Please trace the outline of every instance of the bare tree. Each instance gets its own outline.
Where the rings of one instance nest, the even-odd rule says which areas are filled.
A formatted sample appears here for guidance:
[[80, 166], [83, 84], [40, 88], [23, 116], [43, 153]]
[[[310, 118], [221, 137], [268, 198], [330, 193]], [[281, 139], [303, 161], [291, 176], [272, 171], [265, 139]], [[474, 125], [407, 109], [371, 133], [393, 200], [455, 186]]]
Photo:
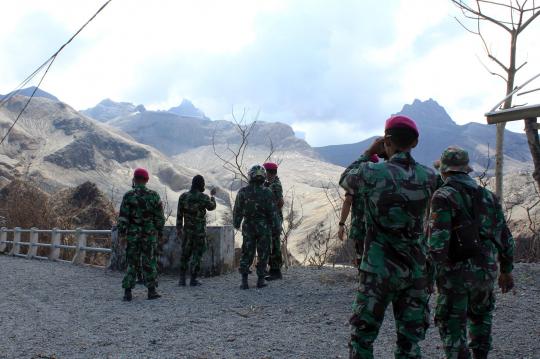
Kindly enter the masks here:
[[281, 248], [284, 266], [287, 267], [292, 264], [288, 249], [288, 241], [293, 232], [300, 227], [303, 221], [303, 207], [296, 197], [294, 187], [286, 192], [285, 197], [287, 199], [284, 206], [285, 211], [283, 221], [281, 244]]
[[[258, 112], [253, 119], [249, 118], [247, 109], [244, 108], [239, 118], [233, 108], [232, 113], [232, 121], [238, 138], [238, 142], [232, 143], [226, 142], [224, 150], [221, 150], [216, 142], [216, 136], [217, 128], [215, 128], [212, 137], [212, 146], [214, 154], [222, 163], [222, 167], [231, 174], [233, 178], [229, 186], [229, 195], [228, 206], [229, 214], [224, 216], [225, 223], [232, 224], [232, 209], [234, 201], [233, 195], [236, 189], [249, 182], [248, 174], [248, 170], [246, 162], [246, 157], [250, 142], [249, 141], [257, 124]], [[267, 154], [263, 161], [265, 162], [271, 159], [275, 152], [274, 144], [271, 138], [269, 140], [269, 149]]]
[[[489, 73], [502, 79], [506, 86], [506, 95], [511, 94], [514, 89], [516, 73], [525, 66], [527, 62], [517, 65], [517, 45], [519, 36], [540, 14], [540, 3], [538, 7], [535, 0], [477, 0], [473, 1], [455, 0], [449, 0], [459, 8], [467, 21], [472, 21], [473, 25], [468, 25], [463, 21], [456, 19], [466, 30], [478, 36], [482, 43], [487, 57], [493, 63], [497, 70], [493, 70], [490, 66], [484, 65]], [[504, 32], [509, 35], [508, 63], [493, 53], [483, 33], [483, 27], [489, 25]], [[495, 189], [498, 197], [502, 199], [503, 189], [503, 148], [505, 123], [498, 123], [497, 128], [497, 135], [495, 163], [495, 170], [496, 182]], [[512, 96], [508, 96], [502, 105], [503, 109], [512, 108]]]

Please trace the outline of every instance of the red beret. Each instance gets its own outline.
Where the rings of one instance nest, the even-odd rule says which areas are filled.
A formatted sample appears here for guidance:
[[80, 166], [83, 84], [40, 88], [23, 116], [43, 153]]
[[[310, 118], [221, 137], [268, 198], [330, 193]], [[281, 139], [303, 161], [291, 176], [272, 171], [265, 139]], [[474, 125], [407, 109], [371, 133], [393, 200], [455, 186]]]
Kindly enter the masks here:
[[136, 168], [134, 172], [134, 178], [138, 178], [143, 179], [148, 181], [149, 179], [149, 174], [147, 170], [143, 168]]
[[404, 127], [409, 128], [415, 132], [417, 136], [419, 136], [419, 132], [416, 124], [413, 120], [408, 117], [401, 115], [395, 115], [386, 120], [385, 129], [385, 130], [393, 128], [397, 128], [401, 127], [402, 128]]
[[276, 163], [268, 162], [266, 163], [264, 163], [263, 166], [266, 170], [276, 170], [278, 169], [278, 165]]

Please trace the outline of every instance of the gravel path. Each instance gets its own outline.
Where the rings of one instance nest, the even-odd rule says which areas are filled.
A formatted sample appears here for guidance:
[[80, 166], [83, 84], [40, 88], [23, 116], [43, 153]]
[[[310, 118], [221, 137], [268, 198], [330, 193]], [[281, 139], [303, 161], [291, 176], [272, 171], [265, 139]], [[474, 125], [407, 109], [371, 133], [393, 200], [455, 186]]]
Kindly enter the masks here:
[[[134, 291], [135, 297], [131, 303], [122, 303], [121, 274], [90, 267], [79, 267], [68, 264], [16, 258], [0, 255], [1, 289], [0, 295], [0, 358], [307, 358], [347, 358], [348, 319], [355, 288], [355, 271], [351, 269], [334, 269], [290, 268], [285, 275], [285, 280], [271, 283], [269, 287], [259, 290], [239, 291], [239, 274], [204, 279], [204, 286], [197, 288], [178, 288], [174, 277], [162, 277], [159, 289], [163, 296], [160, 300], [145, 300], [146, 290], [140, 286]], [[540, 305], [539, 301], [540, 265], [518, 264], [516, 270], [518, 289], [516, 295], [499, 296], [494, 329], [495, 341], [491, 358], [540, 358]], [[390, 309], [376, 344], [376, 358], [391, 358], [395, 337]], [[442, 358], [437, 330], [431, 328], [422, 346], [425, 358]], [[252, 286], [256, 276], [251, 276]]]

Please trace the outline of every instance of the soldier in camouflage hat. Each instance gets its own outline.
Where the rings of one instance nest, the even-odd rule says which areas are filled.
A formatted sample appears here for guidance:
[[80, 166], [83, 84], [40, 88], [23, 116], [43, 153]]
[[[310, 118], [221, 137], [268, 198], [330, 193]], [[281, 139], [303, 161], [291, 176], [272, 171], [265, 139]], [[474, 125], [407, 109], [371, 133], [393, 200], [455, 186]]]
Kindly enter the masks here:
[[[414, 121], [404, 116], [394, 116], [387, 120], [385, 127], [385, 136], [376, 140], [360, 159], [358, 166], [346, 169], [340, 180], [340, 185], [349, 193], [355, 195], [360, 194], [364, 197], [366, 233], [364, 253], [360, 267], [360, 282], [350, 321], [351, 325], [350, 358], [373, 358], [373, 344], [378, 334], [387, 306], [392, 303], [397, 333], [397, 347], [395, 351], [395, 358], [421, 358], [419, 341], [423, 340], [429, 323], [426, 263], [423, 232], [430, 198], [435, 190], [436, 176], [433, 170], [416, 162], [410, 152], [418, 143], [418, 130]], [[384, 162], [373, 163], [368, 160], [374, 155], [388, 159]]]
[[212, 189], [210, 193], [210, 197], [204, 193], [205, 189], [205, 182], [203, 176], [197, 174], [192, 180], [192, 185], [190, 191], [184, 193], [180, 196], [178, 204], [176, 225], [178, 238], [182, 238], [182, 253], [180, 263], [180, 273], [179, 286], [186, 286], [186, 272], [188, 268], [188, 264], [191, 258], [191, 269], [190, 286], [197, 286], [201, 284], [197, 279], [200, 268], [201, 260], [207, 246], [206, 231], [206, 211], [213, 211], [216, 207], [216, 202], [214, 197], [216, 190]]
[[249, 180], [249, 185], [240, 189], [236, 197], [233, 212], [233, 224], [236, 229], [240, 229], [241, 224], [243, 240], [239, 271], [242, 276], [242, 280], [241, 289], [248, 289], [248, 279], [249, 269], [254, 260], [255, 252], [257, 250], [258, 260], [256, 267], [258, 279], [257, 286], [259, 288], [266, 286], [265, 281], [265, 272], [267, 264], [270, 247], [271, 234], [278, 231], [280, 225], [274, 200], [273, 195], [271, 190], [263, 186], [266, 175], [265, 170], [262, 166], [256, 165], [250, 169], [248, 174]]
[[[467, 174], [473, 170], [469, 165], [469, 157], [466, 151], [456, 146], [451, 146], [444, 151], [440, 160], [440, 171], [445, 184], [434, 193], [431, 205], [431, 218], [429, 228], [428, 251], [438, 291], [435, 318], [444, 346], [446, 357], [452, 359], [470, 358], [470, 348], [475, 359], [486, 359], [491, 346], [491, 326], [495, 300], [494, 288], [497, 277], [497, 257], [500, 263], [499, 274], [499, 286], [504, 294], [514, 286], [512, 277], [514, 241], [506, 223], [503, 211], [497, 197], [490, 191], [480, 186]], [[470, 341], [467, 346], [467, 322], [469, 326], [469, 335]]]
[[126, 255], [128, 264], [127, 272], [121, 284], [125, 291], [124, 296], [124, 301], [132, 301], [132, 289], [136, 284], [137, 270], [140, 260], [145, 284], [148, 289], [148, 299], [155, 299], [161, 296], [156, 292], [157, 280], [157, 264], [156, 251], [158, 243], [158, 238], [161, 238], [165, 221], [162, 204], [159, 194], [145, 187], [150, 177], [145, 169], [139, 168], [134, 171], [133, 184], [133, 189], [127, 192], [124, 196], [121, 204], [117, 226], [119, 234], [127, 237]]

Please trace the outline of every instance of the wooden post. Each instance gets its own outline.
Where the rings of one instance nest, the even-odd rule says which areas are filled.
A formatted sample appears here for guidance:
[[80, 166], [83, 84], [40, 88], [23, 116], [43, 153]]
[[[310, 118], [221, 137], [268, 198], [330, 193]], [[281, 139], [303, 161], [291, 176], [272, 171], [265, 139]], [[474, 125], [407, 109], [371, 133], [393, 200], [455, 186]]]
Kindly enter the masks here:
[[534, 166], [534, 170], [532, 175], [540, 189], [540, 143], [538, 131], [538, 127], [537, 118], [526, 118], [525, 121], [525, 130], [529, 147], [532, 157]]
[[20, 233], [21, 229], [20, 227], [16, 227], [14, 230], [14, 232], [13, 243], [12, 248], [9, 254], [14, 256], [20, 253], [21, 231]]
[[7, 229], [6, 227], [2, 227], [0, 231], [0, 253], [3, 253], [5, 250], [7, 246], [7, 243], [5, 243], [7, 240]]
[[62, 235], [59, 231], [58, 228], [53, 228], [51, 235], [51, 246], [49, 254], [49, 260], [51, 260], [55, 261], [59, 259], [60, 255], [60, 248], [58, 247], [61, 243], [61, 239]]
[[28, 260], [36, 256], [38, 247], [36, 244], [38, 243], [39, 239], [39, 233], [37, 232], [37, 228], [31, 228], [30, 239], [30, 245], [28, 249], [27, 256]]
[[73, 264], [83, 265], [85, 264], [86, 250], [83, 248], [86, 247], [87, 241], [87, 236], [81, 228], [78, 228], [77, 231], [76, 235], [77, 239], [77, 246], [75, 255], [72, 261]]

